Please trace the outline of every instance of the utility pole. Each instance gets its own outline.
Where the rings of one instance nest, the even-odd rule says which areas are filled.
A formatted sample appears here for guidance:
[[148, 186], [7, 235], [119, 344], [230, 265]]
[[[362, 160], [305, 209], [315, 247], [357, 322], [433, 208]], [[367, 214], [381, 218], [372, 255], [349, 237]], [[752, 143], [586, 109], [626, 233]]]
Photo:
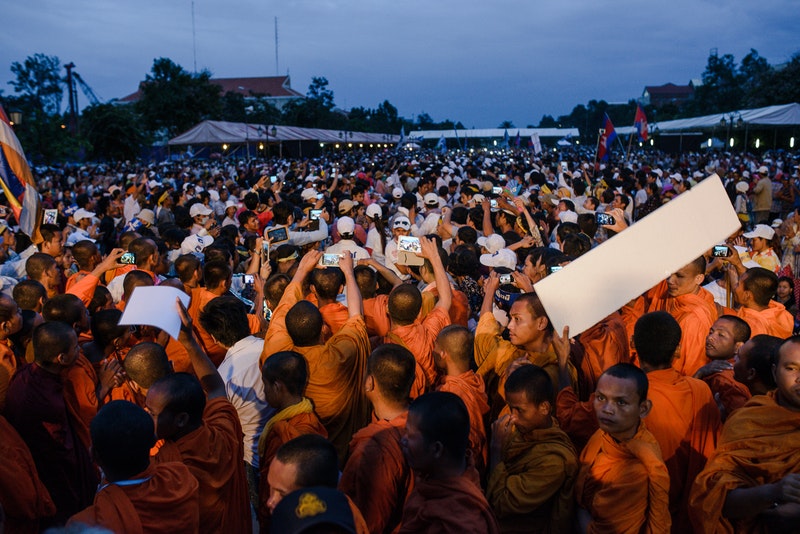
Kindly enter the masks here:
[[73, 79], [72, 70], [76, 65], [72, 62], [64, 66], [67, 72], [66, 80], [68, 87], [69, 109], [70, 116], [69, 125], [69, 131], [74, 135], [78, 135], [77, 110], [77, 96], [75, 88], [75, 84]]
[[278, 37], [278, 19], [276, 15], [274, 18], [274, 23], [275, 45], [275, 56], [276, 76], [279, 76], [278, 45], [279, 44]]

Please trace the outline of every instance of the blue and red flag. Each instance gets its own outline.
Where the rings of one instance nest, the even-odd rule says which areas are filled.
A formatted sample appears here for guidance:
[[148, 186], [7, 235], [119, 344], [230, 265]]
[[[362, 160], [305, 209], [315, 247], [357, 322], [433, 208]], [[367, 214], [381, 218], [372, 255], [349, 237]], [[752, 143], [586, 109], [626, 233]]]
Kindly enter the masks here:
[[519, 130], [518, 129], [516, 136], [515, 141], [515, 145], [518, 149], [520, 147], [521, 143], [521, 139]]
[[637, 132], [639, 142], [646, 142], [648, 139], [648, 124], [647, 120], [646, 115], [641, 105], [637, 104], [637, 108], [634, 121], [634, 126]]
[[600, 136], [598, 146], [597, 159], [600, 161], [604, 161], [608, 160], [612, 144], [616, 140], [617, 136], [616, 132], [610, 119], [607, 114], [604, 114], [605, 119], [603, 132]]
[[22, 232], [28, 235], [35, 244], [42, 240], [39, 231], [42, 218], [40, 198], [30, 169], [27, 162], [22, 148], [13, 130], [8, 117], [0, 105], [0, 186]]

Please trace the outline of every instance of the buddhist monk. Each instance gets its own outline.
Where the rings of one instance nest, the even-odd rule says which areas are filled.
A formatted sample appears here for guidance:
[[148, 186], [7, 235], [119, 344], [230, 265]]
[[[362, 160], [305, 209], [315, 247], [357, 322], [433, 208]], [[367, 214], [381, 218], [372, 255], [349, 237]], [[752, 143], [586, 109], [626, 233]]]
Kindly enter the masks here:
[[735, 380], [747, 386], [752, 396], [759, 395], [765, 395], [776, 387], [773, 369], [773, 357], [784, 340], [780, 338], [763, 334], [754, 336], [740, 347], [735, 359], [733, 369]]
[[113, 401], [101, 408], [91, 424], [92, 454], [97, 464], [102, 470], [104, 478], [95, 495], [94, 504], [71, 518], [69, 522], [103, 527], [115, 532], [139, 532], [168, 533], [177, 532], [198, 533], [200, 518], [199, 485], [187, 466], [178, 462], [151, 464], [149, 452], [155, 441], [155, 431], [152, 418], [141, 408], [127, 401]]
[[[486, 380], [492, 372], [499, 377], [499, 389], [501, 394], [509, 367], [514, 360], [523, 359], [544, 369], [551, 378], [555, 388], [559, 385], [558, 360], [552, 344], [553, 338], [553, 327], [549, 320], [538, 296], [534, 292], [521, 294], [510, 307], [508, 329], [509, 335], [508, 342], [501, 337], [502, 329], [492, 313], [494, 296], [499, 286], [499, 279], [497, 273], [491, 272], [484, 285], [484, 299], [481, 310], [481, 315], [475, 333], [475, 358], [479, 373]], [[577, 373], [574, 366], [569, 361], [568, 370], [573, 387], [577, 384]]]
[[415, 399], [410, 406], [402, 443], [404, 455], [416, 476], [414, 488], [405, 505], [400, 533], [437, 532], [445, 534], [480, 533], [499, 534], [498, 525], [487, 500], [479, 486], [476, 471], [467, 467], [466, 453], [469, 442], [469, 413], [463, 402], [457, 395], [446, 392], [432, 392]]
[[753, 336], [764, 334], [775, 336], [783, 339], [791, 336], [794, 326], [794, 317], [785, 308], [782, 304], [772, 300], [777, 290], [778, 278], [776, 274], [769, 270], [762, 267], [755, 267], [749, 269], [741, 275], [734, 289], [734, 294], [740, 306], [736, 314], [749, 324]]
[[578, 467], [576, 451], [566, 434], [558, 426], [552, 415], [554, 399], [553, 385], [548, 374], [538, 366], [526, 364], [521, 366], [511, 373], [505, 385], [506, 397], [510, 413], [496, 422], [493, 428], [491, 473], [487, 490], [487, 497], [504, 533], [569, 532], [574, 518], [574, 485]]
[[643, 420], [651, 410], [652, 404], [648, 398], [648, 378], [642, 370], [630, 364], [617, 364], [606, 370], [599, 379], [594, 399], [594, 405], [600, 428], [592, 437], [580, 456], [580, 465], [576, 487], [576, 499], [579, 507], [578, 520], [582, 532], [609, 533], [669, 532], [671, 525], [669, 510], [669, 475], [662, 459], [658, 443], [645, 426]]
[[9, 386], [5, 415], [28, 446], [41, 480], [48, 491], [56, 507], [56, 513], [53, 518], [41, 522], [43, 528], [62, 524], [71, 516], [91, 504], [97, 482], [96, 474], [88, 449], [77, 433], [75, 415], [68, 409], [64, 393], [64, 373], [75, 364], [79, 354], [79, 348], [75, 331], [69, 325], [59, 322], [49, 322], [36, 327], [33, 337], [34, 362], [19, 369]]
[[343, 291], [345, 279], [342, 271], [336, 267], [326, 267], [312, 271], [310, 288], [317, 300], [317, 304], [324, 322], [331, 334], [335, 333], [346, 323], [349, 316], [347, 307], [337, 300], [338, 295]]
[[[323, 437], [316, 434], [305, 434], [289, 441], [280, 446], [276, 452], [274, 460], [270, 463], [269, 476], [270, 496], [266, 504], [272, 514], [285, 496], [299, 489], [318, 486], [335, 489], [339, 479], [337, 451], [330, 442]], [[347, 498], [348, 504], [353, 515], [356, 534], [366, 534], [370, 532], [361, 513], [351, 500]]]
[[444, 328], [437, 337], [433, 353], [435, 365], [442, 375], [442, 380], [437, 390], [454, 393], [463, 400], [470, 414], [470, 448], [475, 465], [481, 475], [485, 475], [488, 464], [488, 448], [485, 424], [485, 420], [490, 409], [483, 379], [470, 368], [474, 365], [474, 337], [467, 328], [459, 325], [451, 325]]
[[369, 410], [363, 388], [369, 344], [361, 308], [361, 297], [353, 276], [352, 258], [345, 255], [339, 263], [345, 276], [349, 318], [343, 327], [325, 342], [321, 342], [323, 323], [319, 310], [312, 304], [303, 300], [303, 283], [317, 264], [321, 254], [310, 250], [301, 260], [293, 278], [274, 313], [265, 339], [264, 348], [260, 360], [262, 364], [270, 355], [282, 351], [296, 351], [305, 357], [308, 363], [309, 377], [306, 394], [314, 403], [318, 415], [340, 455], [341, 463], [346, 458], [348, 445], [353, 434], [369, 422]]
[[796, 532], [800, 519], [800, 452], [797, 445], [800, 441], [800, 337], [796, 336], [785, 341], [777, 352], [774, 371], [777, 388], [766, 395], [756, 395], [726, 421], [716, 452], [696, 481], [691, 496], [690, 511], [696, 531], [713, 533], [732, 532]]
[[216, 368], [200, 346], [193, 329], [191, 318], [176, 298], [181, 324], [179, 339], [190, 355], [197, 377], [182, 373], [169, 374], [153, 384], [147, 392], [146, 408], [155, 422], [156, 437], [166, 441], [153, 459], [154, 463], [183, 462], [199, 482], [200, 508], [200, 532], [218, 532], [222, 530], [247, 533], [252, 532], [252, 524], [243, 456], [242, 431], [237, 412], [226, 397], [225, 385]]
[[120, 386], [112, 390], [111, 397], [115, 400], [128, 400], [144, 408], [147, 394], [149, 389], [155, 382], [173, 372], [172, 366], [163, 347], [159, 344], [151, 342], [142, 342], [137, 344], [129, 350], [123, 363], [126, 379]]
[[0, 484], [0, 508], [5, 511], [5, 526], [7, 532], [16, 532], [24, 534], [34, 534], [40, 531], [40, 519], [52, 516], [55, 512], [55, 507], [48, 491], [39, 478], [35, 463], [27, 446], [17, 432], [4, 417], [0, 415]]
[[[438, 285], [435, 279], [435, 272], [430, 261], [426, 259], [423, 264], [419, 269], [420, 279], [427, 284], [422, 292], [423, 301], [422, 308], [423, 315], [426, 315], [434, 306], [439, 297]], [[450, 285], [451, 297], [451, 305], [449, 311], [450, 320], [452, 324], [467, 327], [470, 313], [469, 303], [465, 294], [448, 281]], [[443, 249], [439, 249], [444, 264], [447, 260], [447, 254]]]
[[634, 329], [633, 344], [639, 358], [642, 370], [646, 372], [649, 384], [648, 397], [653, 406], [646, 419], [648, 429], [658, 442], [670, 478], [669, 493], [670, 511], [672, 518], [672, 531], [677, 534], [691, 531], [688, 513], [688, 500], [692, 482], [704, 467], [708, 458], [714, 451], [721, 424], [719, 412], [709, 387], [700, 380], [682, 375], [673, 368], [672, 361], [680, 355], [681, 329], [676, 320], [666, 311], [658, 311], [643, 315], [637, 322]]
[[9, 337], [19, 331], [22, 327], [22, 318], [20, 309], [15, 301], [5, 295], [0, 295], [0, 410], [4, 408], [7, 389], [12, 377], [23, 362], [20, 361], [9, 345], [10, 343]]
[[350, 445], [351, 454], [345, 465], [338, 488], [348, 495], [363, 514], [370, 532], [377, 533], [388, 533], [396, 531], [400, 524], [403, 508], [413, 486], [413, 475], [403, 455], [400, 443], [407, 419], [410, 392], [414, 381], [416, 362], [413, 355], [404, 347], [393, 344], [385, 344], [375, 349], [369, 357], [365, 387], [367, 397], [373, 407], [373, 422], [355, 434]]
[[412, 392], [414, 398], [433, 387], [438, 377], [433, 358], [433, 349], [436, 337], [442, 329], [450, 323], [449, 311], [452, 300], [452, 290], [440, 254], [440, 250], [435, 241], [421, 237], [422, 256], [431, 264], [439, 292], [439, 297], [433, 309], [419, 320], [422, 298], [420, 291], [414, 285], [404, 284], [395, 287], [389, 295], [388, 310], [391, 321], [390, 333], [384, 338], [384, 342], [400, 344], [408, 349], [414, 356], [417, 362], [416, 378]]
[[260, 471], [259, 484], [258, 514], [262, 532], [266, 530], [269, 520], [269, 512], [267, 504], [270, 494], [268, 479], [268, 470], [278, 448], [291, 439], [306, 434], [316, 434], [327, 438], [327, 432], [315, 413], [312, 401], [304, 396], [306, 384], [308, 380], [308, 365], [300, 353], [289, 351], [272, 354], [262, 365], [262, 377], [266, 402], [277, 411], [267, 422], [261, 434], [258, 445], [259, 467]]
[[722, 421], [726, 420], [729, 415], [742, 406], [750, 399], [751, 395], [746, 385], [736, 380], [733, 371], [733, 364], [738, 353], [743, 345], [749, 340], [751, 331], [747, 322], [734, 315], [722, 315], [712, 326], [706, 339], [706, 354], [710, 362], [702, 367], [696, 372], [694, 377], [703, 380], [710, 388], [719, 408]]
[[620, 314], [615, 312], [608, 316], [580, 334], [577, 339], [583, 349], [581, 359], [576, 364], [580, 371], [579, 376], [581, 381], [580, 390], [584, 401], [595, 390], [597, 380], [604, 370], [617, 363], [629, 363], [631, 359], [629, 338]]
[[354, 270], [357, 282], [363, 298], [364, 315], [368, 334], [372, 336], [385, 336], [389, 331], [391, 324], [388, 312], [388, 294], [378, 294], [378, 275], [385, 279], [392, 289], [403, 283], [403, 282], [394, 272], [373, 258], [358, 260], [358, 265]]
[[662, 282], [637, 299], [632, 305], [627, 305], [622, 309], [624, 321], [629, 334], [632, 335], [636, 320], [645, 313], [656, 311], [667, 311], [678, 321], [682, 332], [680, 356], [673, 362], [673, 367], [682, 374], [690, 377], [707, 362], [705, 354], [705, 340], [709, 330], [718, 314], [712, 295], [701, 287], [705, 277], [706, 259], [702, 256], [675, 272]]

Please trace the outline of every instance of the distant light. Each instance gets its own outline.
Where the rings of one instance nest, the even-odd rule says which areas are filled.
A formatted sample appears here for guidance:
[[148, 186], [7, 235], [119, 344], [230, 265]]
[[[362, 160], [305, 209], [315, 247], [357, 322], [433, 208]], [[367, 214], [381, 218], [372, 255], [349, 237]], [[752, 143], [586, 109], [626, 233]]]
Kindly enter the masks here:
[[370, 148], [373, 148], [374, 146], [374, 144], [370, 144]]
[[319, 143], [320, 148], [324, 148], [324, 143]]
[[643, 143], [641, 142], [639, 142], [639, 147], [642, 147], [643, 145]]
[[337, 142], [337, 144], [335, 144], [335, 148], [338, 149], [340, 148], [340, 146]]
[[712, 147], [712, 140], [710, 137], [707, 142], [707, 145], [709, 148]]
[[730, 138], [729, 145], [731, 148], [734, 147], [734, 138]]
[[791, 137], [790, 140], [790, 148], [794, 148], [795, 144], [795, 137]]
[[259, 150], [263, 150], [264, 149], [264, 145], [265, 144], [261, 143], [260, 142], [258, 146]]
[[760, 140], [758, 137], [755, 142], [755, 147], [757, 150], [760, 146]]
[[228, 149], [228, 145], [227, 144], [223, 144], [222, 147], [223, 150], [227, 150]]
[[578, 141], [577, 139], [575, 142], [576, 145], [579, 145], [580, 143], [579, 139]]
[[650, 145], [653, 146], [654, 146], [654, 139], [652, 138], [648, 141], [650, 141]]
[[66, 125], [62, 124], [59, 126], [63, 129], [67, 128], [66, 127]]
[[364, 143], [360, 143], [359, 146], [361, 148], [363, 148], [364, 145], [362, 144]]
[[348, 143], [348, 147], [351, 148], [352, 148], [353, 144], [352, 143]]
[[496, 146], [497, 146], [497, 141], [495, 140], [493, 140], [493, 145]]

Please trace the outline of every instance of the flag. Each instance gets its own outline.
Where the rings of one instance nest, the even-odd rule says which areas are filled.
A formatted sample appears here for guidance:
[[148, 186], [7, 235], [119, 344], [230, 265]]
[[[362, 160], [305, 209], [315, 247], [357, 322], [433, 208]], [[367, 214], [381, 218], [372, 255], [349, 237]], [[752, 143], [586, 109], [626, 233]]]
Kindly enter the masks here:
[[406, 138], [404, 128], [404, 126], [401, 126], [401, 128], [400, 137], [398, 142], [396, 148], [397, 151], [401, 150], [403, 146], [405, 143]]
[[557, 145], [566, 147], [568, 146], [572, 146], [571, 136], [571, 132], [563, 138], [558, 141], [557, 140]]
[[539, 155], [542, 151], [542, 147], [540, 138], [538, 133], [531, 134], [531, 146], [533, 147], [534, 155]]
[[520, 135], [520, 131], [518, 129], [517, 134], [515, 140], [515, 145], [518, 149], [520, 147], [521, 141]]
[[608, 160], [612, 144], [616, 140], [617, 136], [612, 123], [607, 114], [604, 114], [604, 128], [603, 132], [600, 136], [598, 146], [597, 159], [600, 161], [604, 161]]
[[19, 225], [21, 231], [29, 236], [35, 244], [42, 240], [39, 230], [42, 218], [40, 198], [22, 148], [1, 105], [0, 108], [0, 185]]
[[505, 131], [504, 129], [503, 146], [506, 148], [510, 147], [509, 146], [509, 135], [507, 129]]
[[639, 142], [646, 142], [648, 139], [648, 124], [647, 120], [646, 115], [641, 105], [637, 104], [637, 108], [634, 121], [634, 126], [637, 132]]
[[436, 148], [444, 154], [447, 150], [446, 142], [443, 134], [442, 134], [437, 144]]

